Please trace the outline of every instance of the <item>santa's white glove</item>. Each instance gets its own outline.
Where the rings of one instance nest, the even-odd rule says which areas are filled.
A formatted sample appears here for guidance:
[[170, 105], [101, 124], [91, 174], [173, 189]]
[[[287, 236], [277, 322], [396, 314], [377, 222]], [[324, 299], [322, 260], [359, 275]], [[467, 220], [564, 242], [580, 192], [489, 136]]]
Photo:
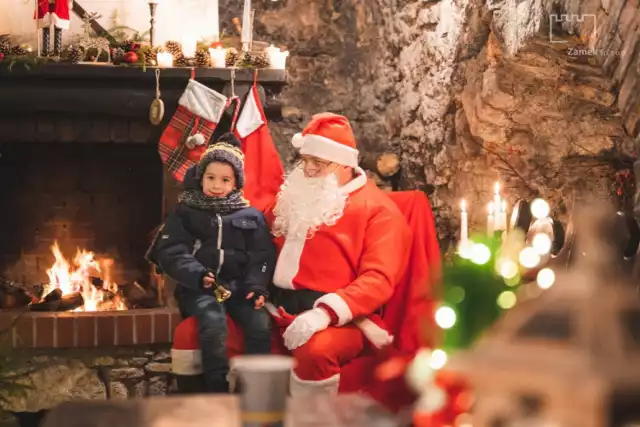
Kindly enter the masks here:
[[290, 351], [305, 344], [314, 334], [327, 328], [330, 324], [331, 318], [325, 310], [320, 308], [315, 308], [298, 315], [295, 319], [287, 328], [283, 335], [285, 345]]

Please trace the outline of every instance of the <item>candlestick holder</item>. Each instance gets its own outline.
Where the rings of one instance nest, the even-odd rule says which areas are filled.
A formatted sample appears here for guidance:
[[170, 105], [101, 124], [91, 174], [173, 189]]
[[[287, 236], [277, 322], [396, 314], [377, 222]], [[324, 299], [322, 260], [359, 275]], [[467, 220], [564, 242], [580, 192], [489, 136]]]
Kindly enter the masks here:
[[150, 12], [150, 46], [152, 47], [154, 46], [155, 32], [155, 18], [157, 6], [160, 0], [150, 0], [148, 1]]

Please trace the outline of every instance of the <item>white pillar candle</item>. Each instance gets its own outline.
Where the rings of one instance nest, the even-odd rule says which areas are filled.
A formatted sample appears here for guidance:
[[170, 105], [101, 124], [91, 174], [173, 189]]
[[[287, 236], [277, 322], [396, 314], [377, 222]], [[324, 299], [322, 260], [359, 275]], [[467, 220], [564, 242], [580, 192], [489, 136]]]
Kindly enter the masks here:
[[226, 68], [226, 49], [222, 47], [217, 47], [215, 48], [209, 48], [209, 52], [211, 59], [211, 67], [218, 68]]
[[494, 232], [495, 227], [494, 210], [494, 206], [493, 202], [490, 202], [488, 206], [487, 228], [487, 234], [488, 236], [492, 236]]
[[270, 68], [275, 69], [283, 70], [286, 69], [286, 60], [289, 55], [289, 51], [285, 51], [281, 52], [278, 48], [278, 51], [274, 51], [273, 56], [270, 60]]
[[466, 244], [466, 243], [468, 239], [468, 218], [466, 208], [466, 201], [463, 199], [461, 203], [461, 223], [460, 240], [460, 244], [462, 245]]
[[182, 52], [185, 58], [192, 58], [196, 55], [195, 54], [197, 47], [197, 41], [195, 38], [191, 37], [183, 37], [182, 42]]
[[157, 55], [157, 63], [158, 67], [164, 68], [173, 66], [173, 56], [171, 53], [165, 52], [159, 52]]

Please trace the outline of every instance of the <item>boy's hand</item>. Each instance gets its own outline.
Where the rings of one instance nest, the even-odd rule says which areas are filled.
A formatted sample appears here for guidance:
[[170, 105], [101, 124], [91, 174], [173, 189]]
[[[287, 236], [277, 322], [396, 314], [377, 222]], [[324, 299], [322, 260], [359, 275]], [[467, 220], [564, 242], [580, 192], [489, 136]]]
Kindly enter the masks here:
[[202, 283], [203, 281], [203, 287], [206, 288], [210, 288], [214, 285], [216, 281], [214, 276], [213, 273], [209, 272], [203, 277]]
[[[255, 299], [254, 303], [254, 307], [255, 309], [259, 309], [263, 307], [265, 303], [264, 295], [260, 295], [259, 297]], [[247, 294], [246, 299], [249, 300], [253, 298], [255, 294], [254, 292], [251, 292]]]

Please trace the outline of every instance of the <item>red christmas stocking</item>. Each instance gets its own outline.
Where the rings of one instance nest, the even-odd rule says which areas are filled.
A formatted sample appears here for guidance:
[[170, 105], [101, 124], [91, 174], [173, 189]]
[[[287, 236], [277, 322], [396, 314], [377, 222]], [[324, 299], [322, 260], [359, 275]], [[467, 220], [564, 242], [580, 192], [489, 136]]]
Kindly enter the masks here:
[[178, 181], [182, 182], [188, 168], [198, 162], [201, 155], [205, 150], [224, 111], [229, 107], [231, 103], [236, 102], [236, 110], [233, 117], [232, 128], [235, 122], [239, 105], [237, 97], [228, 98], [212, 89], [190, 78], [186, 89], [180, 98], [178, 108], [160, 138], [159, 151], [161, 158], [169, 171]]

